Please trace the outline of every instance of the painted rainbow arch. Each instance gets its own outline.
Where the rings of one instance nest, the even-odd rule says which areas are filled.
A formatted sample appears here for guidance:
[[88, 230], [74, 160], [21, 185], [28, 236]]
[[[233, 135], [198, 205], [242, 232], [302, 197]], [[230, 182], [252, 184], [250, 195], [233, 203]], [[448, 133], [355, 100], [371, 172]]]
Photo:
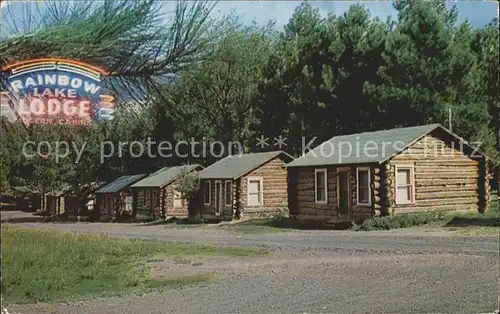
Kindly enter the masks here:
[[38, 59], [33, 59], [16, 62], [8, 65], [2, 68], [3, 72], [8, 71], [12, 72], [11, 78], [20, 75], [32, 72], [47, 70], [58, 70], [80, 74], [96, 79], [100, 80], [102, 76], [109, 76], [111, 73], [102, 68], [83, 62], [69, 59], [59, 58], [40, 58]]

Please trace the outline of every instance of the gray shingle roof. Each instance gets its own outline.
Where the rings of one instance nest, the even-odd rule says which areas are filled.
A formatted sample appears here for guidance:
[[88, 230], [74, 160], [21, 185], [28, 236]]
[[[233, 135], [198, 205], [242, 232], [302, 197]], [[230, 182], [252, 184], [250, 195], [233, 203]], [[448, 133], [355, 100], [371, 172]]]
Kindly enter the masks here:
[[202, 166], [196, 164], [191, 165], [178, 166], [170, 167], [166, 167], [159, 170], [145, 178], [131, 185], [132, 188], [141, 187], [161, 187], [166, 185], [174, 181], [185, 167], [190, 171]]
[[312, 166], [329, 165], [352, 164], [380, 163], [384, 161], [403, 150], [415, 141], [438, 128], [441, 128], [453, 136], [457, 137], [439, 124], [432, 124], [428, 125], [393, 129], [347, 135], [336, 136], [318, 146], [303, 156], [286, 165], [289, 167]]
[[129, 187], [132, 184], [140, 180], [146, 176], [145, 174], [139, 174], [137, 175], [130, 175], [122, 176], [106, 185], [102, 187], [93, 193], [99, 194], [106, 193], [115, 193], [119, 192], [124, 189]]
[[256, 153], [244, 154], [229, 156], [222, 159], [208, 167], [199, 173], [199, 177], [202, 179], [235, 179], [255, 169], [270, 160], [282, 154], [288, 159], [293, 160], [291, 156], [282, 151], [271, 151], [273, 152]]

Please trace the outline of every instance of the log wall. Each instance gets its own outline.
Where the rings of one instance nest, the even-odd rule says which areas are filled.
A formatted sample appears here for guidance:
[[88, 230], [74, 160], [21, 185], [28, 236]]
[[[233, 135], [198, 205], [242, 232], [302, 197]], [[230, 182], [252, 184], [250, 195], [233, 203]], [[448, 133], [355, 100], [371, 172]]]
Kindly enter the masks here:
[[[211, 219], [222, 220], [233, 220], [233, 206], [226, 206], [225, 203], [224, 182], [227, 180], [221, 179], [212, 179], [210, 180], [203, 180], [200, 182], [202, 191], [201, 190], [202, 219], [213, 220]], [[223, 205], [220, 215], [216, 215], [215, 198], [215, 182], [221, 182], [222, 188], [222, 193], [221, 193]], [[211, 201], [209, 205], [205, 205], [203, 199], [204, 191], [203, 191], [206, 181], [210, 181], [211, 192]], [[239, 188], [237, 184], [235, 184], [235, 180], [231, 180], [233, 185], [233, 195], [235, 195], [235, 188]], [[233, 197], [233, 204], [238, 201]]]
[[[265, 215], [273, 215], [279, 212], [279, 209], [288, 207], [288, 179], [286, 167], [284, 168], [285, 162], [278, 156], [256, 169], [235, 180], [232, 180], [232, 200], [231, 205], [225, 205], [225, 199], [224, 186], [226, 179], [212, 179], [207, 181], [211, 182], [211, 205], [202, 205], [202, 219], [208, 219], [231, 220], [235, 218], [250, 217]], [[262, 177], [263, 206], [249, 206], [247, 198], [247, 183], [249, 177]], [[222, 185], [222, 195], [223, 209], [220, 216], [215, 216], [215, 202], [214, 198], [215, 192], [215, 181], [220, 181]], [[204, 185], [207, 180], [202, 180], [200, 183], [203, 190]], [[201, 204], [203, 204], [203, 191], [201, 191]]]
[[[288, 208], [288, 179], [287, 172], [284, 161], [278, 157], [276, 157], [260, 167], [241, 177], [240, 181], [242, 217], [266, 215], [276, 215], [280, 210], [280, 208]], [[263, 205], [259, 206], [254, 206], [248, 205], [247, 187], [248, 179], [251, 177], [262, 178], [263, 201]]]
[[[327, 219], [338, 216], [337, 207], [337, 177], [336, 168], [330, 166], [328, 167], [320, 167], [316, 168], [312, 167], [303, 167], [292, 169], [290, 170], [296, 172], [296, 198], [295, 196], [296, 205], [293, 205], [294, 209], [298, 218]], [[327, 204], [317, 204], [315, 201], [315, 169], [327, 169]]]
[[106, 222], [110, 220], [114, 217], [115, 213], [116, 200], [115, 194], [111, 193], [106, 193], [108, 194], [96, 194], [96, 208], [93, 210], [96, 210], [99, 216], [99, 220], [103, 222]]
[[[478, 210], [480, 194], [484, 195], [480, 188], [480, 171], [479, 162], [466, 156], [438, 137], [428, 135], [400, 154], [392, 158], [390, 162], [390, 179], [392, 195], [391, 202], [394, 213], [415, 212], [433, 210]], [[415, 192], [413, 204], [397, 204], [396, 200], [395, 177], [395, 168], [399, 165], [409, 165], [414, 167], [414, 178]]]
[[182, 206], [178, 207], [174, 206], [174, 193], [176, 188], [175, 183], [172, 183], [162, 187], [134, 188], [134, 214], [150, 215], [155, 219], [164, 219], [168, 217], [184, 218], [188, 216], [188, 208], [189, 202], [185, 199], [182, 200]]
[[[295, 200], [295, 204], [291, 206], [296, 213], [297, 218], [302, 219], [329, 220], [346, 221], [351, 220], [358, 221], [373, 215], [373, 205], [357, 205], [357, 186], [356, 167], [345, 167], [325, 166], [323, 167], [301, 167], [289, 170], [295, 172], [296, 183], [289, 183], [295, 186], [290, 190], [295, 190], [296, 196], [290, 198]], [[349, 212], [347, 215], [339, 213], [338, 195], [339, 191], [338, 186], [338, 170], [348, 171], [350, 183], [349, 190], [350, 197]], [[327, 203], [325, 204], [315, 202], [315, 169], [327, 169]], [[360, 165], [360, 167], [366, 167], [369, 165]], [[372, 197], [373, 199], [373, 187], [372, 190]]]
[[174, 198], [176, 189], [176, 185], [173, 183], [168, 185], [165, 189], [167, 197], [166, 200], [167, 207], [166, 215], [171, 217], [171, 216], [179, 218], [184, 218], [188, 217], [189, 212], [188, 211], [188, 200], [182, 198], [181, 205], [182, 206], [178, 207], [174, 206], [175, 202], [174, 203]]

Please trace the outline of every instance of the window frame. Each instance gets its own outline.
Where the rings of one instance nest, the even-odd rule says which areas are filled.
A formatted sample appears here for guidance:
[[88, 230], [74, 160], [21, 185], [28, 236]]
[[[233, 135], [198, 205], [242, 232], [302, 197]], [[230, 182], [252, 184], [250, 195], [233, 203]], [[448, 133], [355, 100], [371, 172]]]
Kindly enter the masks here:
[[[315, 203], [318, 204], [328, 204], [328, 172], [326, 168], [321, 168], [319, 169], [315, 169], [314, 185], [315, 197]], [[317, 174], [320, 173], [324, 173], [325, 175], [324, 180], [325, 196], [325, 200], [318, 200], [318, 195]]]
[[[394, 195], [394, 200], [396, 205], [402, 205], [415, 204], [415, 182], [414, 165], [408, 164], [410, 165], [406, 165], [402, 164], [400, 165], [395, 165], [395, 175], [394, 190], [395, 188]], [[397, 180], [399, 170], [409, 170], [409, 174], [411, 198], [410, 200], [398, 201], [398, 178]]]
[[[224, 205], [227, 206], [231, 206], [232, 204], [233, 192], [233, 188], [232, 184], [233, 184], [232, 180], [225, 180], [224, 183]], [[229, 183], [230, 191], [230, 196], [228, 200], [227, 196], [227, 189]], [[229, 199], [229, 204], [228, 202]]]
[[[175, 188], [173, 190], [173, 198], [174, 208], [182, 208], [184, 205], [184, 198], [181, 191], [180, 191]], [[176, 201], [180, 201], [180, 206], [176, 206]], [[179, 195], [179, 197], [176, 196]]]
[[[372, 205], [371, 194], [372, 194], [371, 187], [371, 168], [369, 167], [357, 167], [356, 170], [356, 194], [357, 205], [364, 206], [370, 206]], [[359, 173], [364, 171], [368, 172], [368, 180], [367, 184], [368, 192], [368, 202], [361, 202], [360, 199], [360, 193], [359, 195], [360, 186]]]
[[[263, 190], [263, 178], [261, 177], [248, 177], [247, 180], [247, 188], [246, 186], [247, 192], [247, 205], [250, 206], [262, 206], [264, 205]], [[249, 186], [251, 181], [259, 181], [260, 191], [259, 190], [260, 198], [260, 203], [258, 204], [250, 204], [250, 195]]]
[[145, 189], [145, 206], [148, 207], [150, 206], [152, 200], [152, 196], [151, 191], [150, 189]]
[[158, 207], [160, 203], [160, 192], [157, 188], [153, 188], [151, 192], [151, 196], [152, 206], [154, 208]]
[[[211, 195], [212, 194], [211, 181], [209, 180], [205, 181], [204, 184], [203, 199], [204, 205], [211, 205], [212, 198]], [[206, 197], [205, 199], [206, 194], [207, 182], [208, 184], [208, 202], [206, 202]]]

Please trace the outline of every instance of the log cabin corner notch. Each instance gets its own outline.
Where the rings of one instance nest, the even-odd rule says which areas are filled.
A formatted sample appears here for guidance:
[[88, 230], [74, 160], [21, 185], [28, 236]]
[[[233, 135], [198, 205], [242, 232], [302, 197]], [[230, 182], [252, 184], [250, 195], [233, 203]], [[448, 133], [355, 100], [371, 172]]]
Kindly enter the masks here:
[[[439, 124], [427, 125], [338, 136], [334, 137], [287, 165], [291, 180], [290, 210], [297, 218], [329, 220], [333, 222], [352, 220], [360, 221], [373, 215], [388, 215], [398, 213], [438, 210], [477, 210], [483, 213], [489, 206], [489, 177], [486, 162], [487, 157], [476, 150], [464, 140]], [[318, 201], [317, 197], [318, 193], [325, 196], [325, 201]], [[342, 151], [348, 148], [352, 148], [350, 152]]]
[[294, 158], [282, 151], [272, 151], [272, 152], [241, 154], [226, 157], [206, 168], [199, 173], [202, 199], [200, 202], [202, 219], [211, 220], [231, 220], [236, 218], [278, 214], [281, 207], [288, 207], [288, 179], [285, 164]]

